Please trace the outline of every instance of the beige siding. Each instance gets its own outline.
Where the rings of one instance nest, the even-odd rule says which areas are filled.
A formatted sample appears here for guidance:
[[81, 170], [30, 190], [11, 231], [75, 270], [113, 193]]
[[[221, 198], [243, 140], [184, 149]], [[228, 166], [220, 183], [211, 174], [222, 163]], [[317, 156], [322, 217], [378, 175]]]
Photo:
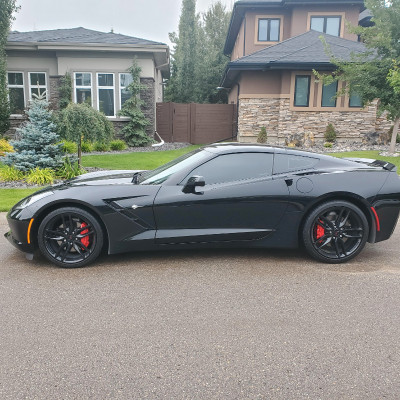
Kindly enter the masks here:
[[51, 75], [58, 75], [57, 62], [55, 55], [35, 55], [30, 52], [25, 54], [21, 53], [17, 55], [8, 55], [7, 60], [7, 69], [10, 71], [21, 71], [26, 70], [30, 72], [39, 71], [46, 72]]

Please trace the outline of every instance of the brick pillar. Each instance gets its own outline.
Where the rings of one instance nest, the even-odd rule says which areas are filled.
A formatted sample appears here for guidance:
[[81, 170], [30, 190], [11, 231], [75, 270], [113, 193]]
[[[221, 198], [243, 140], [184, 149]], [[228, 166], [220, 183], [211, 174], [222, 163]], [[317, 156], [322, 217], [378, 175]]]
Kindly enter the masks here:
[[49, 79], [49, 95], [48, 97], [50, 101], [50, 108], [55, 110], [59, 109], [59, 89], [61, 82], [61, 80], [62, 76], [50, 76]]
[[144, 105], [142, 106], [142, 110], [145, 116], [149, 120], [150, 124], [147, 126], [146, 133], [151, 137], [153, 137], [155, 129], [155, 80], [152, 78], [141, 78], [140, 82], [143, 87], [140, 93], [140, 97], [143, 102], [144, 100]]

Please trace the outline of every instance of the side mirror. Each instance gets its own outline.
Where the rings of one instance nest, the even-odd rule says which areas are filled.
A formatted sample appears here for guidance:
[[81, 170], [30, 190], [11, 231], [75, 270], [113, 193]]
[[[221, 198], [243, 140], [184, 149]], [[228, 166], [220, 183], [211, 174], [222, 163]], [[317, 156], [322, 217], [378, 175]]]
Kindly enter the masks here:
[[197, 192], [195, 191], [196, 187], [203, 187], [205, 186], [205, 182], [204, 177], [200, 176], [193, 176], [188, 179], [188, 180], [182, 190], [183, 193], [201, 194], [201, 192]]

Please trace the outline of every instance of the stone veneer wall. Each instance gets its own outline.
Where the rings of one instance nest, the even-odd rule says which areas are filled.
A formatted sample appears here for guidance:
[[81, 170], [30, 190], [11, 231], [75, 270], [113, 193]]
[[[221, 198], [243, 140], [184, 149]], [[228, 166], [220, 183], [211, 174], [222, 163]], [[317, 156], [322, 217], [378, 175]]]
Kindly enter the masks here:
[[368, 106], [362, 111], [295, 111], [290, 109], [290, 98], [250, 98], [239, 100], [239, 107], [238, 137], [240, 142], [248, 143], [255, 142], [261, 127], [265, 125], [268, 135], [268, 143], [285, 145], [293, 136], [306, 133], [312, 133], [317, 141], [324, 141], [324, 133], [328, 124], [332, 122], [337, 132], [337, 138], [339, 142], [350, 141], [363, 142], [368, 134], [375, 132], [381, 133], [388, 132], [392, 122], [386, 120], [385, 116], [377, 117], [377, 101]]
[[155, 80], [152, 78], [141, 78], [140, 82], [143, 87], [140, 93], [140, 97], [143, 102], [144, 100], [144, 105], [142, 106], [142, 110], [144, 114], [150, 123], [146, 128], [146, 132], [149, 136], [153, 138], [155, 129], [156, 117], [155, 91]]

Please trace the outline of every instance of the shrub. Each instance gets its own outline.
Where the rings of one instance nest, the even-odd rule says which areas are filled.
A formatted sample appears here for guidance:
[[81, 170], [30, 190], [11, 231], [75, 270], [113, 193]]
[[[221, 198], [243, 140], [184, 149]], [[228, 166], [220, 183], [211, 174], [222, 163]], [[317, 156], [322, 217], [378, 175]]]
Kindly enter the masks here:
[[0, 156], [4, 156], [6, 152], [7, 153], [14, 152], [14, 151], [13, 147], [9, 144], [7, 140], [3, 139], [0, 139]]
[[258, 135], [257, 139], [257, 143], [266, 143], [267, 141], [267, 132], [265, 127], [261, 127], [261, 129]]
[[37, 167], [34, 169], [30, 170], [26, 176], [26, 182], [30, 184], [35, 184], [39, 185], [52, 184], [54, 181], [54, 174], [52, 170], [48, 168], [42, 169], [41, 169]]
[[115, 151], [124, 150], [128, 147], [127, 146], [126, 143], [122, 140], [115, 140], [110, 142], [110, 146], [111, 150]]
[[101, 152], [105, 152], [109, 150], [110, 148], [108, 144], [103, 142], [95, 142], [93, 146], [93, 150], [96, 151]]
[[333, 143], [329, 142], [325, 142], [324, 145], [325, 148], [332, 148], [333, 147]]
[[59, 143], [59, 138], [56, 132], [56, 127], [52, 120], [52, 113], [48, 108], [48, 102], [45, 100], [38, 99], [32, 101], [27, 113], [29, 120], [23, 127], [17, 129], [17, 133], [20, 139], [9, 142], [14, 148], [15, 152], [6, 154], [3, 161], [5, 165], [13, 166], [21, 171], [26, 172], [37, 167], [40, 168], [57, 168], [63, 164], [62, 144]]
[[333, 125], [332, 124], [328, 124], [328, 125], [325, 132], [324, 137], [326, 141], [326, 142], [330, 143], [334, 143], [336, 140], [336, 132]]
[[71, 179], [82, 174], [86, 172], [83, 168], [80, 168], [77, 162], [71, 162], [69, 158], [66, 158], [63, 167], [58, 170], [57, 171], [57, 176], [61, 178], [62, 179]]
[[83, 153], [88, 153], [92, 151], [93, 149], [93, 145], [92, 143], [88, 141], [84, 141], [83, 143], [82, 141], [81, 149]]
[[78, 147], [76, 143], [71, 141], [64, 141], [62, 142], [63, 146], [63, 149], [64, 153], [72, 154], [77, 153], [77, 151]]
[[22, 172], [22, 171], [19, 170], [11, 166], [7, 166], [7, 167], [0, 169], [0, 180], [8, 182], [11, 181], [15, 181], [22, 180], [24, 176]]

